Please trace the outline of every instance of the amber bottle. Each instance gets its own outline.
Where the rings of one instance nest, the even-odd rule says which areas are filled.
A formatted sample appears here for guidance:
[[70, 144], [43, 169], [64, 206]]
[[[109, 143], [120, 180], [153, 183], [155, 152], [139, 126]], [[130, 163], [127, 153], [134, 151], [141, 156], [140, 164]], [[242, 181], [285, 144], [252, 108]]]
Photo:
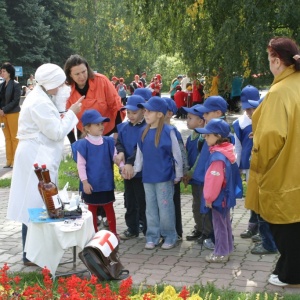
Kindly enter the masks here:
[[55, 219], [64, 217], [63, 211], [63, 207], [61, 199], [59, 198], [57, 186], [52, 182], [51, 183], [50, 173], [48, 169], [47, 170], [46, 165], [42, 165], [42, 169], [41, 173], [43, 180], [42, 192], [47, 211], [50, 218], [55, 218]]
[[42, 168], [38, 166], [38, 164], [36, 163], [32, 166], [34, 166], [34, 171], [37, 177], [39, 182], [38, 183], [38, 189], [41, 196], [44, 202], [42, 191], [43, 182], [42, 173], [41, 175]]

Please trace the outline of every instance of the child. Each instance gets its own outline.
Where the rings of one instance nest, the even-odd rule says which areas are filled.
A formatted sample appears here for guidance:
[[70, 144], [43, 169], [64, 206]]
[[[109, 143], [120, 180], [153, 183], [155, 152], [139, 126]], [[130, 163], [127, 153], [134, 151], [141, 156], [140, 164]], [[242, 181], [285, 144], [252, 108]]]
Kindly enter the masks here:
[[200, 212], [200, 206], [203, 189], [203, 184], [199, 181], [192, 178], [196, 163], [203, 145], [204, 141], [199, 134], [193, 130], [196, 128], [204, 127], [205, 122], [202, 114], [194, 109], [199, 108], [199, 104], [190, 108], [186, 107], [181, 108], [187, 113], [187, 128], [194, 131], [191, 134], [188, 138], [186, 144], [186, 149], [188, 156], [188, 163], [190, 170], [188, 171], [186, 176], [184, 176], [183, 181], [185, 185], [191, 184], [193, 200], [192, 205], [193, 217], [195, 222], [194, 229], [186, 238], [188, 241], [197, 240], [202, 236], [202, 241], [198, 241], [203, 244], [203, 239], [207, 239], [212, 231], [212, 227], [210, 219], [204, 214]]
[[[234, 135], [235, 141], [235, 148], [237, 156], [237, 164], [239, 168], [244, 175], [246, 181], [248, 181], [250, 162], [251, 151], [253, 146], [253, 140], [250, 136], [252, 129], [252, 123], [251, 118], [253, 113], [256, 108], [249, 104], [248, 100], [258, 101], [260, 97], [258, 89], [253, 86], [249, 85], [244, 87], [241, 93], [241, 104], [244, 111], [243, 115], [233, 122]], [[250, 238], [258, 233], [258, 225], [257, 214], [253, 211], [251, 211], [247, 230], [246, 230], [240, 234], [241, 238]]]
[[[198, 105], [197, 108], [194, 108], [197, 112], [202, 113], [206, 123], [208, 123], [211, 119], [216, 118], [225, 118], [225, 114], [227, 110], [227, 102], [220, 96], [211, 96], [206, 99], [203, 105]], [[196, 163], [193, 174], [192, 179], [193, 179], [199, 182], [203, 185], [204, 184], [205, 170], [205, 165], [210, 155], [207, 143], [204, 142], [201, 150], [199, 158]], [[214, 241], [213, 230], [208, 237], [204, 234], [196, 241], [200, 244], [203, 244], [206, 248], [210, 249], [214, 249]], [[207, 231], [204, 227], [202, 231]], [[212, 229], [212, 225], [211, 227], [208, 229]], [[209, 219], [208, 217], [205, 218]], [[203, 201], [200, 202], [203, 203]]]
[[205, 139], [208, 146], [210, 154], [205, 169], [205, 176], [203, 192], [206, 206], [212, 210], [212, 217], [215, 239], [215, 248], [213, 252], [205, 258], [207, 262], [214, 263], [223, 263], [229, 261], [229, 255], [233, 250], [233, 244], [231, 223], [230, 216], [230, 208], [234, 207], [236, 203], [236, 189], [238, 185], [241, 190], [242, 186], [238, 168], [235, 162], [236, 159], [233, 145], [229, 141], [228, 136], [230, 132], [230, 126], [224, 121], [220, 119], [211, 119], [204, 128], [196, 128], [197, 133], [205, 134]]
[[114, 143], [114, 139], [111, 137], [102, 136], [104, 129], [104, 122], [109, 122], [110, 118], [102, 117], [98, 111], [91, 109], [84, 112], [81, 119], [83, 126], [85, 138], [79, 140], [72, 144], [73, 157], [76, 162], [79, 175], [83, 188], [82, 197], [92, 213], [95, 232], [98, 232], [97, 223], [97, 206], [103, 206], [108, 222], [110, 231], [117, 235], [115, 214], [113, 204], [115, 200], [114, 191], [113, 159], [116, 154]]
[[174, 189], [174, 183], [179, 182], [182, 176], [182, 159], [179, 146], [174, 129], [164, 123], [164, 117], [167, 112], [167, 103], [159, 97], [155, 96], [150, 98], [148, 102], [144, 104], [138, 104], [138, 107], [146, 109], [144, 115], [147, 126], [138, 142], [136, 158], [134, 165], [135, 172], [142, 171], [142, 176], [146, 197], [146, 208], [147, 228], [145, 249], [154, 249], [159, 243], [161, 236], [164, 238], [164, 242], [160, 248], [167, 250], [176, 246], [177, 239], [177, 235], [175, 227], [175, 212], [173, 199]]
[[[115, 161], [118, 165], [121, 161], [126, 165], [133, 165], [135, 157], [135, 151], [140, 133], [146, 126], [143, 109], [138, 107], [137, 105], [146, 102], [140, 95], [133, 95], [128, 98], [127, 105], [120, 109], [122, 110], [127, 109], [127, 114], [128, 122], [123, 122], [117, 126], [118, 136], [116, 147], [118, 154], [116, 157]], [[125, 221], [128, 228], [120, 235], [120, 239], [125, 240], [134, 238], [139, 236], [139, 218], [142, 222], [144, 235], [146, 232], [146, 219], [145, 212], [146, 208], [144, 187], [142, 181], [142, 175], [140, 171], [130, 180], [124, 178], [124, 199], [126, 211], [125, 216]], [[141, 88], [136, 90], [141, 90]]]
[[[167, 112], [165, 116], [165, 124], [172, 126], [172, 127], [175, 131], [176, 136], [180, 147], [183, 164], [183, 174], [186, 174], [188, 170], [188, 165], [185, 147], [184, 148], [184, 143], [180, 132], [178, 131], [176, 127], [170, 124], [170, 121], [173, 115], [177, 114], [177, 107], [174, 101], [170, 98], [166, 97], [161, 97], [166, 101], [168, 109]], [[175, 209], [176, 231], [178, 236], [178, 240], [181, 241], [182, 239], [182, 235], [183, 231], [182, 226], [181, 203], [181, 199], [180, 182], [179, 182], [175, 184], [174, 185], [174, 194], [173, 198], [175, 207]]]
[[119, 83], [116, 88], [119, 96], [120, 96], [122, 104], [125, 105], [126, 105], [127, 97], [127, 88], [125, 83], [124, 85], [124, 78], [120, 78], [119, 81]]

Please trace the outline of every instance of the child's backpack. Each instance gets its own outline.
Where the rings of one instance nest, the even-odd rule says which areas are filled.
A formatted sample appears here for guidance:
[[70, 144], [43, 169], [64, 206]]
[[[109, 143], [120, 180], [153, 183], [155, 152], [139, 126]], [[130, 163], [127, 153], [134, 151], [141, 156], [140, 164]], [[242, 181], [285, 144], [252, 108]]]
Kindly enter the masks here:
[[124, 85], [119, 85], [118, 92], [119, 95], [122, 99], [126, 97], [127, 96], [126, 91], [124, 87]]
[[78, 255], [89, 271], [97, 277], [101, 281], [116, 280], [120, 280], [124, 279], [129, 276], [129, 271], [125, 270], [119, 259], [118, 250], [118, 240], [116, 236], [111, 232], [106, 230], [100, 230], [95, 234], [93, 238]]

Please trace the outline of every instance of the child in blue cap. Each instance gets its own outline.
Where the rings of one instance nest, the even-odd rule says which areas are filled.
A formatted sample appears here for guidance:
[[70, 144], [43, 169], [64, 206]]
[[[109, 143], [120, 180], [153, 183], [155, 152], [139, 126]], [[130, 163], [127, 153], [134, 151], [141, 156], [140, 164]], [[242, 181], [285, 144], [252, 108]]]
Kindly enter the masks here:
[[236, 162], [236, 157], [233, 145], [228, 137], [230, 130], [230, 126], [224, 120], [218, 119], [211, 119], [204, 128], [196, 128], [197, 133], [205, 134], [205, 139], [209, 149], [209, 156], [205, 166], [205, 177], [203, 191], [203, 195], [205, 202], [205, 206], [211, 210], [215, 239], [215, 247], [213, 252], [205, 258], [207, 262], [214, 263], [223, 263], [228, 261], [230, 253], [233, 251], [233, 244], [231, 223], [230, 216], [230, 208], [234, 207], [236, 203], [236, 192], [237, 188], [242, 189], [240, 174]]
[[[143, 97], [134, 94], [128, 98], [127, 103], [121, 110], [127, 110], [127, 115], [128, 121], [122, 123], [117, 126], [118, 137], [117, 140], [116, 147], [118, 154], [115, 159], [116, 163], [122, 166], [125, 165], [125, 168], [132, 168], [135, 158], [136, 147], [140, 133], [146, 127], [146, 123], [144, 119], [144, 112], [143, 108], [138, 107], [138, 104], [146, 103]], [[145, 212], [146, 207], [144, 187], [142, 181], [142, 175], [140, 171], [132, 179], [124, 179], [124, 201], [126, 210], [125, 215], [125, 220], [127, 228], [124, 232], [120, 234], [120, 240], [126, 240], [139, 237], [140, 221], [141, 221], [144, 234], [145, 234], [147, 226]]]
[[[227, 103], [223, 97], [219, 96], [209, 96], [205, 101], [203, 105], [200, 105], [194, 108], [197, 112], [202, 113], [206, 123], [210, 121], [210, 120], [214, 118], [218, 118], [225, 119], [225, 114], [227, 110]], [[199, 159], [197, 160], [192, 179], [196, 180], [198, 182], [203, 185], [204, 184], [205, 170], [205, 166], [210, 154], [206, 140], [203, 144], [200, 154]], [[198, 240], [198, 244], [203, 244], [206, 248], [210, 249], [214, 249], [214, 236], [212, 231], [209, 235], [203, 234]], [[202, 231], [207, 231], [204, 227]], [[202, 213], [206, 213], [203, 210]]]
[[113, 165], [116, 154], [115, 143], [112, 137], [103, 136], [104, 126], [104, 122], [109, 122], [111, 119], [102, 116], [97, 110], [91, 109], [84, 112], [81, 119], [83, 125], [84, 133], [83, 138], [72, 144], [73, 159], [77, 162], [77, 167], [82, 186], [82, 197], [87, 205], [93, 216], [93, 221], [95, 232], [98, 232], [97, 223], [97, 210], [98, 206], [102, 206], [105, 211], [110, 231], [116, 235], [117, 235], [116, 226], [116, 221], [113, 203], [115, 200], [114, 189], [115, 187], [114, 182]]
[[[185, 175], [188, 170], [188, 165], [186, 152], [183, 140], [181, 134], [175, 126], [171, 125], [171, 119], [174, 114], [175, 116], [178, 110], [178, 109], [173, 99], [166, 97], [161, 97], [166, 101], [168, 109], [167, 112], [165, 116], [165, 124], [166, 124], [172, 127], [175, 131], [176, 135], [180, 148], [182, 157], [183, 165], [183, 175], [184, 173]], [[183, 232], [182, 226], [181, 203], [181, 197], [180, 182], [174, 184], [174, 196], [173, 198], [175, 207], [176, 229], [178, 237], [178, 240], [181, 241]]]
[[201, 107], [199, 103], [189, 108], [187, 107], [182, 107], [182, 109], [187, 115], [187, 125], [188, 129], [193, 130], [191, 134], [187, 139], [186, 144], [186, 148], [188, 159], [189, 170], [183, 179], [185, 186], [189, 184], [191, 185], [193, 198], [192, 207], [194, 221], [195, 223], [194, 228], [190, 234], [185, 237], [189, 241], [197, 240], [201, 244], [203, 243], [203, 239], [207, 239], [212, 231], [212, 226], [210, 218], [206, 217], [206, 215], [200, 212], [200, 207], [201, 199], [203, 191], [203, 184], [195, 179], [192, 179], [194, 170], [196, 166], [204, 141], [201, 135], [193, 129], [198, 128], [204, 127], [205, 121], [202, 113], [198, 112], [196, 109]]
[[145, 249], [153, 249], [159, 244], [161, 236], [165, 241], [160, 248], [167, 250], [176, 246], [177, 238], [177, 234], [175, 226], [175, 211], [173, 199], [174, 189], [174, 184], [180, 181], [183, 175], [182, 168], [182, 160], [181, 153], [174, 129], [164, 123], [164, 119], [168, 109], [165, 101], [158, 96], [150, 97], [149, 102], [142, 104], [138, 104], [138, 107], [146, 109], [144, 115], [147, 125], [138, 142], [136, 157], [134, 164], [135, 173], [142, 171], [142, 176], [146, 197], [146, 210], [147, 228]]

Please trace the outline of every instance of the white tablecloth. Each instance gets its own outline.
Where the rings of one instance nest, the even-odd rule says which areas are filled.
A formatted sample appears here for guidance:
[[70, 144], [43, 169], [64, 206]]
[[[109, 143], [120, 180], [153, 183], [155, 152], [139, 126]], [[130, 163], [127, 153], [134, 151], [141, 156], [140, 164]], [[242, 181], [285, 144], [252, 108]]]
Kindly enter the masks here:
[[54, 277], [55, 273], [66, 249], [77, 245], [82, 250], [95, 234], [93, 223], [92, 215], [90, 211], [85, 211], [83, 214], [84, 221], [82, 227], [78, 230], [69, 232], [65, 232], [60, 229], [64, 222], [42, 223], [29, 223], [25, 247], [26, 257], [31, 261], [41, 267], [47, 267]]

